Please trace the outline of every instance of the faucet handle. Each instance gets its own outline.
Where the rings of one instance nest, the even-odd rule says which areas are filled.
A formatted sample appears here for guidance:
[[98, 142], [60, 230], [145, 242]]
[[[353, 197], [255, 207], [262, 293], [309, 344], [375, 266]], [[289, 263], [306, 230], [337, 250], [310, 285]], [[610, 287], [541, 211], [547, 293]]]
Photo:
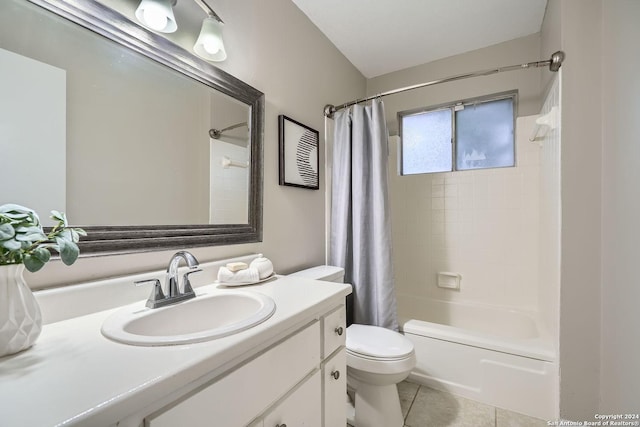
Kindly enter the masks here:
[[183, 275], [183, 294], [193, 294], [194, 292], [189, 280], [189, 275], [193, 273], [201, 272], [203, 270], [199, 268], [195, 269], [194, 269], [187, 272]]
[[146, 280], [136, 281], [133, 283], [137, 286], [140, 286], [146, 283], [153, 282], [154, 286], [150, 295], [147, 301], [146, 306], [150, 308], [154, 308], [157, 302], [161, 300], [166, 299], [162, 289], [161, 283], [159, 279], [148, 279]]

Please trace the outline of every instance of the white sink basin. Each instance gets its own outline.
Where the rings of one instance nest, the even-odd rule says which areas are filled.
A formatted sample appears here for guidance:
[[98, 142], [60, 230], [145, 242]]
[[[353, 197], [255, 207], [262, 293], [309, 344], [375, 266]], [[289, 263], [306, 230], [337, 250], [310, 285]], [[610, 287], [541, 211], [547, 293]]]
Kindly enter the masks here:
[[124, 307], [114, 313], [105, 320], [101, 329], [104, 336], [113, 340], [128, 344], [146, 346], [174, 345], [201, 342], [223, 337], [246, 330], [267, 320], [275, 311], [275, 303], [270, 297], [252, 291], [217, 290], [213, 287], [204, 287], [210, 290], [196, 290], [197, 297], [174, 305], [153, 309], [146, 308], [144, 301]]

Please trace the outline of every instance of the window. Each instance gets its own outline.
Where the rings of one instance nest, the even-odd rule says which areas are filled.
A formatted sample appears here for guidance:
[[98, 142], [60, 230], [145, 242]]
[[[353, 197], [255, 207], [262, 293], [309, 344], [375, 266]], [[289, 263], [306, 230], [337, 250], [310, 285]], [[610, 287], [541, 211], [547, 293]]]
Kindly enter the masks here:
[[490, 168], [511, 167], [515, 166], [515, 139], [514, 134], [516, 91], [470, 100], [457, 102], [446, 105], [398, 113], [401, 142], [401, 175], [455, 171]]

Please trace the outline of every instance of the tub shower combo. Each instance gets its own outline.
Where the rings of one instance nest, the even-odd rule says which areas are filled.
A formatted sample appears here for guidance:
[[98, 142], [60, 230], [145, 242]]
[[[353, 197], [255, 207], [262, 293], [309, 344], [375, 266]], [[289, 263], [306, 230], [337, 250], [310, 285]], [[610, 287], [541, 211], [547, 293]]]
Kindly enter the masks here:
[[[517, 309], [503, 305], [467, 301], [462, 298], [430, 297], [396, 289], [398, 328], [413, 344], [417, 363], [408, 377], [416, 382], [495, 406], [543, 419], [557, 419], [559, 376], [557, 358], [557, 315], [556, 304], [543, 302], [557, 294], [558, 285], [540, 286], [554, 291], [543, 291], [537, 309]], [[558, 72], [564, 59], [564, 52], [555, 52], [549, 60], [533, 62], [458, 75], [393, 90], [336, 106], [328, 105], [324, 109], [326, 118], [333, 118], [334, 113], [360, 103], [412, 90], [473, 77], [480, 77], [502, 72], [546, 67], [553, 72]], [[550, 89], [541, 113], [553, 113], [555, 125], [559, 125], [559, 82], [559, 72]], [[543, 161], [540, 170], [540, 189], [559, 197], [555, 187], [559, 188], [557, 154], [550, 167], [558, 177], [555, 181], [542, 176], [547, 173]], [[534, 267], [539, 270], [539, 280], [553, 282], [545, 271], [559, 270], [559, 260], [548, 259], [558, 252], [554, 249]], [[551, 127], [548, 120], [540, 120], [536, 120], [529, 142], [539, 142], [545, 137], [544, 126]], [[548, 220], [544, 205], [540, 211], [540, 220], [544, 223], [551, 222], [551, 228], [560, 226], [555, 219]], [[327, 163], [326, 178], [327, 188], [331, 188], [331, 168], [336, 166]], [[334, 141], [326, 140], [325, 157], [329, 160]], [[325, 120], [325, 135], [330, 133], [332, 122]], [[546, 247], [550, 243], [541, 238], [540, 247]], [[358, 289], [355, 285], [354, 297], [358, 299]], [[547, 155], [543, 147], [539, 158]], [[559, 144], [559, 136], [553, 144]], [[327, 230], [328, 241], [331, 233]], [[331, 264], [331, 254], [327, 258]]]

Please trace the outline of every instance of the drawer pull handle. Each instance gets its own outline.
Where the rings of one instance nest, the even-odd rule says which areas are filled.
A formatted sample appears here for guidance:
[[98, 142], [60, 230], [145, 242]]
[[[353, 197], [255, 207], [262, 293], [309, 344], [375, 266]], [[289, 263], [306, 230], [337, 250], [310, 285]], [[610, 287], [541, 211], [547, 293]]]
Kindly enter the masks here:
[[334, 329], [334, 331], [337, 335], [342, 336], [342, 335], [344, 331], [343, 327], [338, 327]]
[[284, 424], [277, 424], [276, 427], [287, 427], [287, 425], [283, 423]]
[[330, 375], [336, 380], [338, 380], [340, 376], [340, 372], [336, 370], [337, 371], [332, 371]]

